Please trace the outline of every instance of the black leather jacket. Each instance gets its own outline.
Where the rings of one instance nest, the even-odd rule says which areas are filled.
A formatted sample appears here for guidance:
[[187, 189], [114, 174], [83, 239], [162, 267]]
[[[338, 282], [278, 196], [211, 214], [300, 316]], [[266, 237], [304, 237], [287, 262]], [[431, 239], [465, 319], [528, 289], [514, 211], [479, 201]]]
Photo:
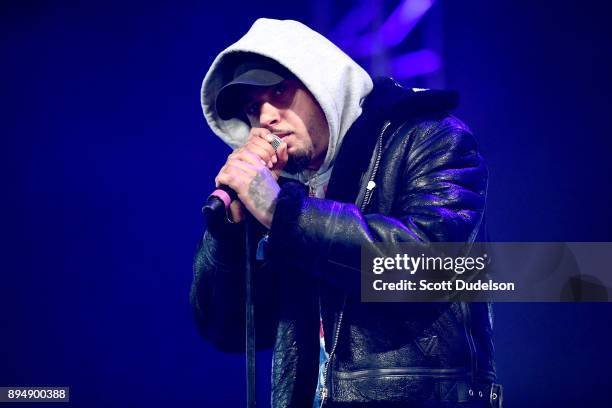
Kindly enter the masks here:
[[[488, 173], [469, 129], [447, 112], [457, 104], [457, 95], [451, 92], [406, 90], [390, 79], [378, 79], [363, 105], [364, 111], [345, 137], [336, 161], [325, 199], [309, 198], [304, 185], [284, 179], [269, 236], [265, 262], [256, 262], [255, 291], [258, 348], [274, 347], [272, 381], [272, 403], [274, 407], [311, 407], [317, 381], [319, 357], [319, 309], [324, 323], [325, 341], [330, 360], [325, 374], [326, 406], [498, 406], [501, 396], [495, 386], [491, 309], [488, 303], [360, 303], [360, 247], [386, 241], [429, 242], [439, 241], [472, 242], [482, 234]], [[196, 252], [191, 299], [198, 327], [202, 335], [222, 351], [244, 351], [244, 232], [242, 224], [209, 226]], [[259, 238], [265, 232], [261, 227], [256, 232]]]

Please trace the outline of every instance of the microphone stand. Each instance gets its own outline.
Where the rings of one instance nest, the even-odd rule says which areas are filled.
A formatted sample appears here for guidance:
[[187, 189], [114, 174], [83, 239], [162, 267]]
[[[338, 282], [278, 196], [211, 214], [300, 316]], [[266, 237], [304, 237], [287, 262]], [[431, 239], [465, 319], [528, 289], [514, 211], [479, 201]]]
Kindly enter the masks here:
[[[253, 277], [253, 268], [252, 266], [254, 261], [253, 246], [254, 239], [252, 226], [253, 218], [251, 214], [245, 211], [245, 218], [244, 220], [245, 230], [245, 307], [246, 313], [245, 317], [246, 321], [246, 363], [247, 385], [247, 408], [256, 408], [256, 354], [254, 308]], [[204, 214], [209, 226], [217, 220], [222, 220], [226, 214], [225, 204], [222, 199], [214, 195], [210, 195], [201, 212]]]
[[246, 261], [245, 270], [245, 306], [246, 313], [245, 317], [246, 321], [246, 360], [247, 382], [247, 408], [256, 408], [256, 358], [255, 327], [253, 282], [253, 272], [252, 268], [253, 262], [253, 246], [251, 245], [253, 240], [251, 224], [252, 215], [246, 212], [245, 225], [245, 256]]
[[[253, 219], [251, 214], [245, 211], [245, 258], [246, 262], [245, 267], [245, 285], [246, 353], [247, 389], [247, 408], [256, 408], [256, 351], [255, 328], [254, 301], [253, 282], [253, 264], [254, 260], [253, 249], [254, 238], [252, 234], [253, 232], [251, 227]], [[208, 219], [218, 219], [219, 214], [225, 215], [226, 207], [231, 201], [236, 199], [236, 193], [227, 187], [220, 186], [208, 199], [202, 210]], [[282, 140], [276, 135], [272, 135], [273, 139], [270, 143], [275, 151], [280, 147]], [[220, 195], [216, 194], [220, 189], [226, 193]]]

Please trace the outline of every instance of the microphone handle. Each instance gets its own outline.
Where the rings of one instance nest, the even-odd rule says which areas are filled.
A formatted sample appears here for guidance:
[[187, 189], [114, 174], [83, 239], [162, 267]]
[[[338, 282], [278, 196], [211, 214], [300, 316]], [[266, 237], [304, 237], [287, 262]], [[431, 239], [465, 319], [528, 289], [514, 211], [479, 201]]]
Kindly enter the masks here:
[[233, 189], [225, 185], [221, 185], [209, 196], [205, 204], [202, 208], [202, 212], [206, 217], [209, 220], [216, 218], [219, 216], [224, 216], [231, 202], [238, 199], [237, 194]]
[[[205, 204], [202, 208], [202, 212], [208, 220], [218, 219], [226, 215], [226, 212], [232, 201], [237, 200], [238, 196], [234, 190], [227, 186], [221, 185], [209, 196]], [[271, 144], [276, 152], [282, 141], [277, 135], [272, 134], [273, 139]]]

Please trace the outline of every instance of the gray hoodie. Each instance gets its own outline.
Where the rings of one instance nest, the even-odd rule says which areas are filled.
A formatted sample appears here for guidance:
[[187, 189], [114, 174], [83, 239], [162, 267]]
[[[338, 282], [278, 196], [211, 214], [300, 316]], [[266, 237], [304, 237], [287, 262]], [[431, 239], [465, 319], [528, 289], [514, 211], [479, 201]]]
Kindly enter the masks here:
[[222, 120], [217, 114], [215, 107], [216, 96], [221, 88], [232, 79], [237, 55], [246, 52], [258, 54], [274, 59], [293, 73], [309, 90], [322, 108], [328, 123], [330, 138], [325, 161], [315, 175], [305, 173], [294, 175], [283, 173], [284, 177], [290, 177], [308, 183], [318, 196], [323, 196], [322, 187], [327, 184], [333, 163], [345, 134], [361, 113], [361, 104], [373, 87], [371, 78], [356, 62], [323, 36], [299, 22], [291, 20], [278, 20], [261, 18], [257, 20], [242, 38], [221, 52], [215, 59], [207, 73], [202, 84], [201, 97], [202, 108], [206, 119], [213, 132], [232, 148], [243, 145], [246, 141], [250, 128], [246, 123], [238, 119]]

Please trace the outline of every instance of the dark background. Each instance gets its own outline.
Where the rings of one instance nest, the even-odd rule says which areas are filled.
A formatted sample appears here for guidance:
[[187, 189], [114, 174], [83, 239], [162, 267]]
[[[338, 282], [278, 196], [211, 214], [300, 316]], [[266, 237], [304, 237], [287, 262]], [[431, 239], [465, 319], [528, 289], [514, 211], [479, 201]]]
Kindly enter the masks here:
[[[188, 302], [192, 256], [203, 227], [199, 210], [215, 175], [229, 150], [208, 130], [198, 105], [201, 80], [215, 55], [245, 32], [256, 17], [291, 18], [306, 22], [325, 33], [353, 2], [143, 2], [111, 1], [95, 3], [13, 1], [0, 5], [1, 151], [0, 386], [71, 386], [72, 407], [159, 406], [201, 407], [245, 405], [243, 356], [219, 354], [197, 336]], [[474, 130], [490, 168], [488, 214], [492, 239], [499, 241], [612, 241], [610, 131], [611, 28], [603, 3], [543, 1], [439, 1], [430, 9], [443, 63], [435, 81], [462, 93], [462, 105], [456, 113]], [[499, 379], [506, 389], [506, 407], [579, 406], [608, 400], [611, 378], [611, 304], [496, 304], [495, 330]], [[259, 354], [259, 401], [265, 407], [269, 398], [269, 353]], [[399, 2], [379, 2], [383, 15]], [[417, 77], [401, 82], [419, 85], [429, 79]]]

